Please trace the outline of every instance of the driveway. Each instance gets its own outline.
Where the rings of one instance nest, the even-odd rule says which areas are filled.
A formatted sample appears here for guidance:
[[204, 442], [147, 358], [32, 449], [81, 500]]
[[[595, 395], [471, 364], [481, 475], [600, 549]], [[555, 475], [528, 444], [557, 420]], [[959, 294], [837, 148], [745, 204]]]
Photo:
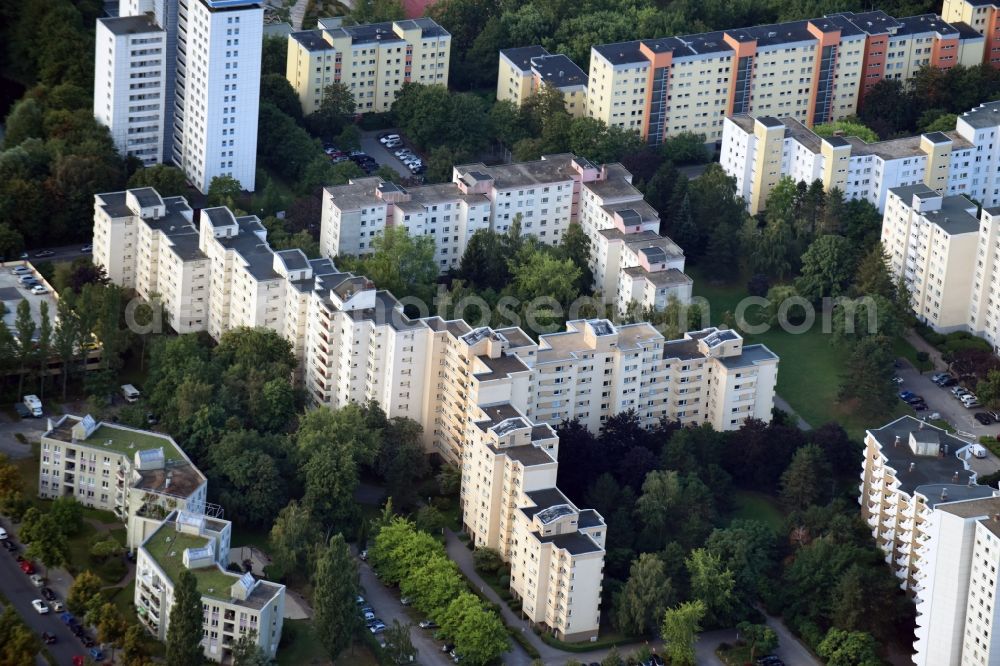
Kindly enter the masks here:
[[[378, 137], [383, 134], [390, 133], [402, 134], [399, 130], [389, 129], [390, 130], [362, 131], [360, 140], [361, 150], [376, 160], [379, 165], [387, 166], [396, 171], [402, 178], [410, 178], [414, 176], [405, 165], [401, 162], [379, 142]], [[404, 140], [404, 144], [412, 150], [413, 146]]]
[[[58, 664], [71, 664], [73, 656], [85, 654], [85, 648], [60, 620], [58, 614], [50, 612], [46, 615], [39, 615], [30, 604], [32, 600], [39, 599], [40, 595], [30, 582], [28, 578], [19, 568], [15, 558], [3, 550], [0, 554], [0, 590], [30, 629], [40, 636], [44, 630], [57, 636], [57, 643], [47, 646]], [[64, 601], [65, 590], [68, 585], [68, 576], [63, 572], [54, 570], [47, 573], [51, 579], [50, 585]]]
[[974, 414], [984, 410], [984, 408], [967, 409], [957, 400], [952, 395], [949, 388], [942, 388], [930, 381], [930, 374], [922, 374], [903, 360], [896, 373], [904, 380], [899, 390], [907, 390], [924, 398], [928, 406], [928, 411], [915, 413], [918, 418], [936, 411], [960, 433], [970, 435], [975, 438], [985, 435], [996, 436], [1000, 431], [1000, 424], [995, 423], [988, 426], [981, 425], [973, 418]]
[[376, 616], [384, 621], [387, 626], [391, 626], [393, 619], [403, 624], [412, 623], [410, 633], [411, 641], [417, 651], [416, 662], [423, 666], [446, 666], [453, 663], [441, 650], [442, 644], [433, 639], [434, 630], [421, 629], [410, 615], [407, 608], [400, 604], [397, 594], [383, 585], [366, 562], [359, 561], [359, 573], [363, 596], [374, 611]]

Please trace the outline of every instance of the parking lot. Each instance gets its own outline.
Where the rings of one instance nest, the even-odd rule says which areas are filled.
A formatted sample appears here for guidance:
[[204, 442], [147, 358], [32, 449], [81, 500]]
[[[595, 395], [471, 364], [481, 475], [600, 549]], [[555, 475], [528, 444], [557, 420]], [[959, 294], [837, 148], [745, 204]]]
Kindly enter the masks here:
[[[379, 141], [379, 137], [387, 133], [402, 134], [397, 130], [362, 131], [360, 142], [362, 151], [373, 157], [379, 164], [387, 166], [395, 171], [403, 178], [411, 178], [415, 176], [391, 151], [386, 149]], [[404, 145], [414, 151], [413, 146], [406, 141], [404, 136]]]
[[[21, 300], [27, 300], [31, 309], [32, 316], [37, 326], [40, 321], [40, 311], [42, 301], [48, 304], [50, 320], [54, 320], [55, 315], [56, 301], [51, 290], [45, 281], [29, 262], [22, 261], [0, 263], [0, 298], [6, 309], [3, 317], [4, 323], [13, 332], [17, 308]], [[24, 285], [12, 271], [15, 267], [27, 267], [29, 270], [21, 274], [32, 275], [48, 292], [44, 294], [33, 294], [30, 289]]]
[[984, 435], [995, 436], [1000, 432], [1000, 424], [996, 423], [986, 426], [979, 423], [972, 417], [975, 413], [985, 411], [985, 407], [966, 409], [961, 402], [954, 398], [949, 388], [939, 387], [930, 380], [931, 373], [922, 374], [907, 363], [896, 372], [904, 380], [899, 386], [900, 391], [906, 390], [923, 397], [928, 407], [927, 411], [915, 413], [917, 417], [921, 418], [936, 412], [940, 414], [941, 418], [949, 423], [958, 431], [977, 438]]

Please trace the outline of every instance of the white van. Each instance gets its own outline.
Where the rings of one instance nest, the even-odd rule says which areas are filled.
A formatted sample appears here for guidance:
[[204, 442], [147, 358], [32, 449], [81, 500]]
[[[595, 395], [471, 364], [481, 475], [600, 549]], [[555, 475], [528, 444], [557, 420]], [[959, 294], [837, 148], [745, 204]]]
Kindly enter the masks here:
[[121, 392], [123, 396], [128, 403], [134, 403], [138, 401], [141, 395], [138, 389], [137, 389], [131, 384], [121, 385]]
[[40, 399], [35, 395], [32, 394], [23, 396], [23, 403], [28, 409], [33, 417], [41, 417], [43, 413], [43, 408]]

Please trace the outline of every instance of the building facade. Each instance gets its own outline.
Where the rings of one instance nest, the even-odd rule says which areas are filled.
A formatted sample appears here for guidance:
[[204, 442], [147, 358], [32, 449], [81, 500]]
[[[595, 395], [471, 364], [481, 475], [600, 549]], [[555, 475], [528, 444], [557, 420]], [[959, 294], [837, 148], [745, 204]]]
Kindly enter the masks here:
[[448, 86], [451, 35], [429, 17], [381, 23], [344, 26], [340, 17], [319, 19], [319, 29], [289, 34], [286, 70], [286, 78], [298, 94], [303, 113], [307, 115], [320, 108], [328, 85], [343, 82], [350, 90], [355, 98], [357, 114], [389, 111], [399, 91], [405, 83]]
[[995, 607], [1000, 521], [1000, 497], [993, 487], [977, 485], [975, 472], [970, 468], [971, 444], [915, 418], [907, 416], [866, 434], [864, 467], [859, 488], [862, 512], [887, 563], [916, 603], [917, 611], [913, 661], [917, 666], [990, 664], [999, 652], [992, 635], [998, 619]]
[[198, 190], [205, 194], [214, 176], [233, 176], [245, 190], [254, 190], [263, 8], [256, 0], [128, 0], [120, 3], [119, 17], [98, 19], [95, 55], [94, 113], [97, 120], [108, 127], [122, 155], [133, 155], [148, 165], [163, 162], [174, 162]]
[[177, 510], [171, 512], [143, 542], [137, 552], [134, 603], [141, 624], [161, 641], [166, 641], [176, 584], [181, 573], [186, 570], [194, 575], [203, 610], [203, 638], [201, 643], [206, 659], [231, 664], [234, 644], [244, 635], [254, 635], [259, 648], [271, 658], [275, 657], [283, 628], [285, 593], [285, 586], [253, 577], [252, 573], [236, 574], [228, 571], [231, 522], [196, 513]]
[[483, 164], [455, 166], [452, 183], [406, 188], [374, 178], [362, 178], [324, 190], [320, 244], [322, 254], [331, 258], [343, 255], [362, 256], [373, 252], [373, 241], [389, 226], [401, 226], [412, 235], [431, 235], [435, 242], [435, 257], [442, 272], [458, 267], [470, 239], [477, 230], [507, 233], [517, 220], [523, 235], [530, 235], [547, 244], [558, 244], [571, 223], [579, 223], [590, 240], [590, 261], [595, 290], [623, 316], [631, 307], [643, 311], [662, 310], [673, 296], [683, 303], [690, 302], [692, 282], [684, 271], [684, 252], [674, 241], [659, 234], [660, 222], [658, 214], [631, 183], [632, 176], [619, 164], [598, 166], [570, 154], [543, 156], [541, 160], [488, 167]]
[[929, 133], [872, 143], [846, 136], [820, 137], [793, 117], [735, 115], [725, 119], [720, 162], [726, 172], [737, 180], [737, 192], [743, 196], [751, 213], [764, 211], [769, 193], [783, 176], [808, 183], [819, 179], [827, 191], [837, 187], [847, 199], [865, 199], [883, 212], [890, 188], [922, 184], [947, 195], [965, 195], [990, 207], [1000, 204], [1000, 179], [996, 175], [1000, 166], [1000, 151], [993, 149], [1000, 128], [1000, 103], [991, 101], [959, 116], [954, 131]]
[[[592, 46], [586, 94], [587, 115], [611, 125], [634, 130], [651, 144], [660, 144], [665, 137], [682, 132], [702, 133], [708, 142], [721, 139], [724, 117], [735, 114], [786, 115], [808, 126], [855, 114], [861, 97], [877, 82], [884, 79], [906, 80], [924, 65], [947, 69], [957, 64], [971, 66], [985, 61], [988, 39], [981, 31], [957, 18], [953, 24], [931, 14], [896, 19], [879, 10], [859, 13], [843, 12], [814, 19], [688, 35]], [[522, 83], [527, 67], [501, 55], [497, 96], [531, 93]]]
[[546, 84], [562, 93], [566, 111], [573, 117], [581, 117], [586, 115], [587, 74], [563, 54], [552, 55], [540, 45], [520, 48], [502, 49], [500, 53], [500, 61], [497, 88], [497, 100], [509, 101], [520, 107]]
[[910, 293], [912, 309], [919, 319], [939, 332], [966, 331], [985, 339], [996, 349], [1000, 343], [1000, 306], [993, 297], [1000, 283], [1000, 258], [996, 242], [1000, 235], [1000, 207], [984, 207], [976, 218], [977, 205], [963, 196], [944, 196], [923, 185], [892, 189], [887, 199], [881, 237], [893, 276], [902, 280]]
[[283, 628], [284, 586], [256, 579], [249, 573], [240, 576], [228, 572], [231, 524], [221, 518], [222, 508], [207, 502], [207, 480], [169, 435], [94, 420], [91, 416], [79, 417], [65, 415], [55, 422], [50, 420], [40, 446], [38, 496], [49, 500], [69, 495], [82, 505], [112, 512], [125, 524], [128, 550], [137, 552], [134, 602], [140, 623], [161, 641], [165, 640], [174, 587], [182, 566], [195, 574], [205, 610], [203, 647], [206, 658], [220, 662], [231, 660], [232, 646], [239, 637], [254, 630], [258, 646], [274, 658]]

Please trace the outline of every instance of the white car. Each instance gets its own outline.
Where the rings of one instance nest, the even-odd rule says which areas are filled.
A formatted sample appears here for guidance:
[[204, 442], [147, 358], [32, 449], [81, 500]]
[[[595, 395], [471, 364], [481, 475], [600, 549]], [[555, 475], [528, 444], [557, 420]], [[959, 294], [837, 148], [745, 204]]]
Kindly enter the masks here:
[[30, 290], [32, 294], [37, 295], [47, 294], [48, 292], [47, 288], [40, 284], [33, 286]]
[[379, 138], [379, 142], [383, 144], [388, 144], [388, 143], [402, 140], [398, 134], [388, 134]]
[[42, 599], [36, 599], [31, 602], [31, 604], [38, 614], [49, 614], [49, 608]]
[[40, 588], [44, 586], [45, 582], [44, 578], [37, 574], [33, 574], [30, 576], [30, 580], [34, 586]]
[[8, 534], [6, 530], [4, 528], [0, 527], [0, 540], [4, 540], [8, 539]]

